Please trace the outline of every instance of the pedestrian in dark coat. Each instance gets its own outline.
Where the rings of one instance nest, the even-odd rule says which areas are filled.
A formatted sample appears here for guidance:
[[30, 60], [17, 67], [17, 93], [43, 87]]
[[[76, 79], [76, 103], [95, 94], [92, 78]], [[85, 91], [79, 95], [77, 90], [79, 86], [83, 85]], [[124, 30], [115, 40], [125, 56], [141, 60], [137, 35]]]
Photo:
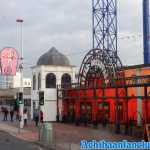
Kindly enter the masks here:
[[38, 125], [39, 119], [39, 115], [38, 110], [35, 110], [34, 115], [35, 126], [37, 127]]
[[6, 107], [4, 110], [4, 121], [7, 121], [8, 111], [8, 109]]
[[13, 108], [10, 112], [11, 123], [12, 122], [13, 122], [14, 111]]

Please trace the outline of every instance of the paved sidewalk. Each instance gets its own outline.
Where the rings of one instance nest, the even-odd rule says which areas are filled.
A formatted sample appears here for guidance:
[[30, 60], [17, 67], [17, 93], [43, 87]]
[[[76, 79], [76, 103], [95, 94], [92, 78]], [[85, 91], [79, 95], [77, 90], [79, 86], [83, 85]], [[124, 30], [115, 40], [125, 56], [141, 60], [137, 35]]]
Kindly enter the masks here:
[[1, 122], [0, 125], [0, 130], [7, 132], [12, 135], [18, 138], [28, 141], [33, 142], [38, 141], [39, 137], [38, 132], [38, 128], [36, 128], [34, 127], [32, 122], [28, 125], [30, 126], [28, 126], [23, 129], [20, 129], [19, 131], [18, 125], [14, 123], [6, 122]]
[[101, 126], [97, 129], [93, 129], [92, 127], [76, 126], [72, 124], [68, 124], [54, 123], [53, 126], [54, 133], [53, 138], [53, 142], [57, 150], [80, 150], [80, 141], [84, 139], [87, 140], [101, 140], [116, 141], [120, 141], [124, 139], [131, 141], [139, 140], [140, 139], [136, 138], [128, 136], [121, 134], [116, 134], [113, 132], [112, 132], [106, 128], [101, 127]]
[[[72, 124], [66, 124], [56, 123], [52, 123], [53, 129], [53, 145], [56, 149], [57, 150], [76, 150], [80, 149], [80, 141], [84, 139], [89, 140], [93, 139], [98, 140], [104, 140], [102, 139], [113, 141], [119, 141], [125, 139], [131, 141], [138, 140], [138, 137], [137, 139], [132, 137], [119, 134], [115, 134], [115, 133], [101, 127], [98, 129], [94, 129], [90, 127], [76, 126]], [[0, 130], [1, 130], [5, 131], [18, 138], [22, 139], [26, 141], [34, 142], [38, 142], [39, 136], [39, 129], [35, 127], [34, 122], [30, 122], [29, 121], [28, 126], [23, 129], [22, 129], [20, 133], [18, 131], [18, 126], [16, 122], [13, 123], [9, 121], [4, 122], [0, 121]], [[40, 143], [38, 144], [42, 144], [44, 143]]]
[[[24, 127], [23, 129], [19, 130], [17, 122], [3, 121], [4, 122], [0, 121], [0, 131], [3, 131], [8, 133], [18, 139], [33, 143], [34, 144], [38, 147], [41, 149], [39, 150], [44, 150], [46, 149], [53, 150], [55, 149], [51, 148], [47, 145], [44, 145], [46, 144], [40, 141], [39, 140], [39, 128], [37, 127], [35, 127], [35, 125], [33, 121], [28, 123], [28, 126]], [[41, 147], [43, 148], [40, 148]]]

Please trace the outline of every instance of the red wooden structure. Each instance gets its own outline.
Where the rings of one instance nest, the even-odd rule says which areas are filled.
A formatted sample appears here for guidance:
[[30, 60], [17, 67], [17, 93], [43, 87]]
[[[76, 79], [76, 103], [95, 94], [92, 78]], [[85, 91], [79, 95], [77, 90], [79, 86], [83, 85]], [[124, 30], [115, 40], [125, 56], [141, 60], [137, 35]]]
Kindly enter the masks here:
[[[119, 60], [115, 58], [111, 57], [106, 57], [105, 52], [100, 50], [94, 49], [89, 52], [85, 57], [82, 63], [80, 70], [79, 76], [78, 83], [74, 84], [64, 85], [58, 85], [57, 90], [58, 91], [57, 96], [57, 112], [58, 116], [62, 116], [63, 120], [71, 122], [81, 123], [86, 121], [86, 123], [92, 123], [94, 124], [103, 123], [104, 120], [106, 120], [110, 123], [116, 124], [116, 126], [120, 126], [120, 124], [125, 124], [127, 127], [131, 119], [137, 124], [138, 112], [138, 101], [140, 100], [142, 101], [141, 105], [142, 109], [141, 118], [143, 123], [150, 122], [150, 111], [148, 108], [150, 105], [150, 75], [129, 77], [125, 77], [125, 73]], [[137, 93], [140, 89], [141, 92]]]
[[[146, 81], [150, 80], [150, 76], [145, 76], [143, 77], [137, 77], [140, 83], [138, 84], [134, 84], [133, 80], [135, 79], [131, 78], [126, 78], [126, 82], [127, 82], [126, 86], [109, 87], [105, 87], [101, 86], [94, 88], [85, 87], [81, 87], [77, 84], [72, 84], [72, 85], [65, 88], [60, 88], [60, 86], [58, 86], [58, 101], [62, 101], [63, 106], [62, 110], [62, 114], [74, 120], [79, 118], [83, 115], [81, 114], [87, 113], [88, 117], [88, 121], [92, 123], [94, 120], [98, 120], [100, 123], [105, 114], [106, 117], [108, 117], [110, 123], [115, 123], [116, 117], [116, 112], [117, 112], [120, 122], [120, 123], [124, 123], [129, 120], [130, 117], [136, 121], [137, 121], [137, 100], [139, 97], [142, 101], [143, 113], [141, 116], [145, 122], [150, 120], [150, 110], [148, 109], [150, 105], [150, 96], [148, 91], [148, 87], [150, 87], [150, 83]], [[128, 93], [129, 92], [131, 88], [144, 88], [144, 95], [133, 95], [129, 96]]]

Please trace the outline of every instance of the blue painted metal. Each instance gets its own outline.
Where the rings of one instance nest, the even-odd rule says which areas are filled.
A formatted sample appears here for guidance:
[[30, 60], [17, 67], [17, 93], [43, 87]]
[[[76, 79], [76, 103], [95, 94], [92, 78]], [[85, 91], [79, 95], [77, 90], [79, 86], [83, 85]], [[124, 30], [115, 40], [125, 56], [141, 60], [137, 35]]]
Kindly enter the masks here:
[[150, 21], [149, 18], [149, 0], [143, 0], [143, 35], [144, 33], [143, 38], [144, 52], [144, 64], [150, 64], [150, 37], [149, 32], [150, 34], [149, 21]]
[[98, 48], [104, 50], [109, 50], [109, 52], [111, 51], [116, 52], [116, 56], [117, 54], [117, 5], [116, 0], [92, 0], [92, 7], [93, 13], [92, 17], [93, 23], [93, 48]]

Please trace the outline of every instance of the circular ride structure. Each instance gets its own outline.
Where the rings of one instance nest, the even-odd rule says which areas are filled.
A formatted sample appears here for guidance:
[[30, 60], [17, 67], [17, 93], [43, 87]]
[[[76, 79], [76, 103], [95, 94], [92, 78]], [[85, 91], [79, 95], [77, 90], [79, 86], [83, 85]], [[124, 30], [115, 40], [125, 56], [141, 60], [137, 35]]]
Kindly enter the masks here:
[[107, 50], [103, 50], [96, 48], [98, 49], [93, 49], [88, 52], [85, 56], [82, 62], [79, 73], [78, 82], [80, 86], [95, 87], [99, 87], [103, 85], [107, 86], [105, 87], [111, 86], [115, 86], [115, 81], [124, 77], [123, 73], [121, 73], [122, 71], [122, 64], [119, 58], [114, 51]]
[[[96, 48], [89, 51], [85, 56], [81, 65], [79, 73], [78, 82], [80, 88], [84, 87], [89, 89], [91, 88], [96, 89], [100, 88], [102, 92], [107, 93], [108, 93], [109, 89], [112, 88], [115, 90], [116, 94], [115, 109], [116, 109], [115, 114], [116, 132], [119, 133], [120, 131], [120, 119], [118, 118], [123, 118], [123, 114], [122, 117], [118, 114], [121, 114], [122, 109], [123, 105], [120, 101], [118, 97], [121, 96], [125, 96], [125, 88], [124, 90], [125, 82], [125, 78], [123, 69], [122, 64], [119, 58], [115, 52], [113, 51], [108, 50], [104, 50]], [[108, 96], [104, 94], [103, 96], [107, 99], [101, 101], [103, 107], [102, 110], [104, 110], [104, 107], [105, 103], [109, 105], [109, 96]], [[104, 121], [105, 116], [109, 121], [108, 116], [109, 116], [106, 111], [105, 113], [104, 113], [99, 116], [103, 116], [102, 117]], [[126, 123], [128, 119], [127, 116], [127, 102], [126, 104], [126, 110], [125, 117]], [[98, 113], [97, 116], [93, 116], [93, 118], [98, 118]], [[93, 122], [97, 122], [97, 119], [92, 119], [96, 121]], [[121, 87], [120, 91], [117, 87]], [[118, 110], [120, 106], [121, 110]], [[94, 102], [92, 102], [93, 104], [94, 106]], [[96, 109], [96, 107], [92, 109]], [[110, 107], [107, 111], [109, 111]]]
[[[138, 120], [132, 112], [137, 111], [137, 101], [140, 97], [135, 95], [138, 93], [131, 95], [132, 89], [137, 87], [139, 88], [143, 87], [145, 96], [141, 95], [141, 99], [148, 99], [148, 88], [147, 79], [148, 77], [137, 77], [136, 80], [132, 77], [125, 77], [126, 71], [121, 62], [117, 54], [118, 49], [117, 46], [117, 5], [116, 0], [92, 0], [92, 12], [93, 34], [93, 48], [85, 56], [80, 67], [78, 78], [78, 83], [67, 87], [62, 88], [63, 86], [58, 86], [57, 103], [57, 113], [59, 117], [59, 100], [62, 105], [62, 120], [71, 122], [70, 121], [74, 122], [78, 125], [81, 123], [88, 124], [86, 123], [91, 123], [95, 126], [102, 122], [103, 126], [107, 122], [115, 125], [116, 134], [120, 132], [120, 124], [124, 125], [125, 129], [125, 133], [128, 133], [128, 127], [130, 120]], [[147, 107], [145, 114], [148, 114]], [[148, 115], [145, 115], [147, 119]], [[143, 82], [142, 78], [145, 80]], [[147, 104], [144, 106], [148, 106]]]

